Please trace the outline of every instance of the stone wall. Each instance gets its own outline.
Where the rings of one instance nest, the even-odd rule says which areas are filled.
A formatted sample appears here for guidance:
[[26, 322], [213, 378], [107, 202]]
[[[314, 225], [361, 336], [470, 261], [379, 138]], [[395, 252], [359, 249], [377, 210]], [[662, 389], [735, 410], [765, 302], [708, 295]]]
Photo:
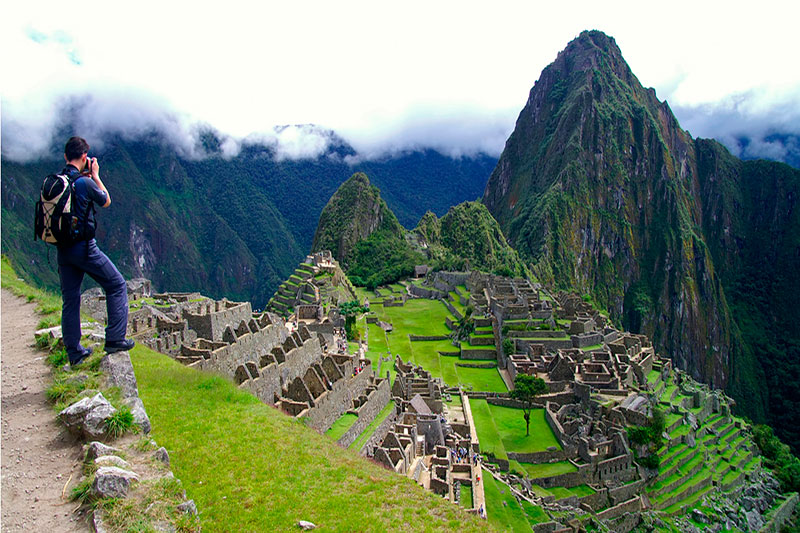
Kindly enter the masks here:
[[624, 502], [640, 494], [644, 485], [644, 479], [640, 479], [633, 482], [609, 489], [609, 496], [615, 505], [619, 503]]
[[286, 329], [281, 325], [269, 325], [254, 333], [248, 333], [238, 337], [235, 342], [212, 351], [209, 358], [203, 360], [199, 366], [202, 370], [219, 372], [229, 376], [233, 376], [237, 367], [249, 361], [259, 361], [261, 355], [270, 352], [275, 345], [283, 343], [288, 335]]
[[391, 400], [391, 387], [388, 379], [382, 379], [377, 388], [370, 393], [366, 403], [357, 409], [358, 418], [348, 430], [338, 441], [341, 446], [347, 447], [355, 441], [358, 437]]
[[365, 370], [354, 376], [347, 376], [333, 383], [332, 387], [314, 400], [314, 404], [305, 417], [305, 423], [310, 427], [322, 433], [330, 428], [339, 417], [352, 407], [353, 399], [363, 394], [370, 382], [373, 375], [370, 365]]
[[375, 430], [359, 451], [360, 454], [366, 456], [372, 456], [375, 448], [379, 446], [386, 436], [392, 429], [400, 417], [396, 408]]
[[772, 514], [769, 521], [766, 524], [761, 530], [762, 533], [779, 533], [783, 524], [791, 517], [798, 503], [798, 493], [793, 493], [788, 496], [786, 501], [776, 510]]
[[625, 513], [632, 513], [641, 510], [641, 502], [639, 496], [637, 496], [628, 500], [597, 513], [597, 517], [603, 520], [607, 520], [615, 518]]
[[187, 321], [190, 328], [196, 331], [199, 337], [217, 341], [221, 340], [224, 330], [229, 325], [235, 329], [242, 321], [247, 322], [252, 318], [252, 310], [250, 302], [236, 303], [224, 301], [206, 301], [201, 308], [201, 313], [195, 313], [184, 311], [182, 317]]

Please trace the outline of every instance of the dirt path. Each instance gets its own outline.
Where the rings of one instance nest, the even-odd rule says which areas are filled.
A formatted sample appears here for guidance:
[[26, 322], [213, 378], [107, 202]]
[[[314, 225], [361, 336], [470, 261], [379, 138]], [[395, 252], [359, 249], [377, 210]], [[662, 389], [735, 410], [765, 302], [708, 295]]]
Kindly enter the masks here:
[[70, 436], [59, 422], [44, 392], [50, 380], [50, 371], [41, 352], [32, 347], [33, 335], [38, 322], [34, 305], [2, 289], [1, 311], [2, 349], [0, 356], [2, 380], [2, 399], [0, 415], [2, 427], [2, 532], [24, 531], [61, 532], [86, 532], [89, 528], [83, 517], [73, 514], [76, 504], [61, 497], [67, 481], [71, 488], [80, 476], [81, 449], [77, 440]]

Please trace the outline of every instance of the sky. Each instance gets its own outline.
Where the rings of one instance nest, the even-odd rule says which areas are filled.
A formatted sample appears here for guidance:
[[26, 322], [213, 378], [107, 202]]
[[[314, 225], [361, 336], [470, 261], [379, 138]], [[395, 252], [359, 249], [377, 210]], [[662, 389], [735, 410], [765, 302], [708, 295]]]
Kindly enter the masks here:
[[[642, 85], [655, 88], [659, 100], [667, 100], [681, 123], [694, 136], [718, 138], [736, 153], [739, 136], [752, 138], [745, 149], [779, 158], [783, 146], [767, 139], [774, 132], [800, 135], [800, 45], [795, 37], [800, 2], [765, 0], [758, 2], [678, 1], [664, 2], [620, 1], [537, 2], [403, 1], [329, 1], [121, 2], [27, 2], [4, 2], [0, 24], [0, 120], [3, 158], [22, 161], [44, 156], [58, 127], [70, 119], [93, 144], [112, 131], [132, 136], [156, 128], [187, 156], [192, 155], [201, 126], [210, 126], [224, 135], [226, 154], [234, 156], [244, 138], [274, 145], [280, 158], [316, 157], [330, 142], [320, 127], [334, 130], [366, 158], [416, 148], [433, 148], [453, 156], [500, 153], [539, 74], [582, 30], [598, 29], [613, 37]], [[315, 124], [317, 129], [275, 126]]]

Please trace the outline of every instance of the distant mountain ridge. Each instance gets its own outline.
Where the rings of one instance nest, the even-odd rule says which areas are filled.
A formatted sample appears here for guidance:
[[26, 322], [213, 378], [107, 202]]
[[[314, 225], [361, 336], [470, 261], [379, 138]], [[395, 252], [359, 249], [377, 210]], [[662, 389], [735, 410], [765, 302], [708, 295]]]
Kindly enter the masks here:
[[742, 411], [756, 420], [769, 420], [794, 447], [800, 446], [800, 398], [796, 393], [800, 368], [800, 327], [786, 320], [793, 314], [786, 298], [800, 290], [800, 222], [796, 203], [800, 194], [800, 172], [784, 164], [764, 161], [740, 161], [715, 141], [691, 138], [680, 126], [668, 106], [637, 81], [613, 39], [598, 31], [582, 33], [544, 70], [533, 88], [484, 192], [483, 201], [542, 281], [587, 292], [629, 329], [649, 335], [660, 350], [698, 378], [732, 393]]
[[[344, 158], [355, 155], [354, 149], [335, 136], [328, 140], [326, 152], [314, 159], [279, 158], [275, 147], [256, 143], [244, 144], [236, 157], [224, 157], [220, 138], [210, 131], [201, 138], [207, 157], [200, 159], [184, 157], [161, 135], [155, 134], [132, 140], [115, 137], [104, 139], [103, 148], [92, 151], [100, 160], [102, 173], [114, 199], [111, 209], [98, 211], [100, 244], [126, 276], [146, 275], [158, 286], [182, 291], [200, 287], [211, 296], [251, 301], [257, 308], [263, 306], [280, 283], [309, 250], [320, 212], [337, 187], [355, 171], [368, 168], [376, 183], [393, 192], [386, 195], [386, 202], [396, 208], [401, 222], [411, 228], [428, 209], [443, 215], [451, 205], [478, 197], [497, 159], [483, 155], [454, 159], [434, 151], [412, 152], [378, 160], [347, 163]], [[51, 159], [21, 164], [2, 159], [2, 249], [28, 280], [56, 289], [58, 281], [53, 252], [48, 265], [46, 245], [32, 242], [31, 213], [43, 177], [62, 168], [63, 156], [55, 152]]]

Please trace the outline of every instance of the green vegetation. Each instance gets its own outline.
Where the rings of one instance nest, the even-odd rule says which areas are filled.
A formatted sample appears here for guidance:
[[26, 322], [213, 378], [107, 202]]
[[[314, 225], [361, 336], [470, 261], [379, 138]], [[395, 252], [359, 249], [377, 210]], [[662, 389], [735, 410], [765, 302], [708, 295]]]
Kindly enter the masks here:
[[753, 433], [754, 439], [764, 457], [766, 465], [774, 470], [776, 476], [781, 483], [781, 487], [784, 492], [795, 492], [800, 491], [800, 459], [792, 454], [789, 447], [781, 442], [774, 434], [771, 427], [762, 425], [753, 426]]
[[501, 459], [508, 459], [507, 452], [526, 453], [546, 451], [551, 446], [561, 450], [561, 446], [545, 418], [544, 409], [532, 409], [530, 417], [530, 434], [526, 434], [525, 429], [526, 423], [521, 415], [523, 410], [490, 404], [486, 400], [473, 398], [469, 401], [482, 451]]
[[60, 324], [61, 315], [60, 317], [62, 303], [60, 295], [46, 290], [36, 288], [30, 283], [20, 278], [7, 257], [4, 255], [0, 259], [2, 287], [11, 291], [14, 294], [26, 298], [28, 302], [37, 302], [36, 312], [42, 316], [38, 326], [40, 329], [52, 327]]
[[508, 486], [494, 479], [492, 475], [484, 472], [484, 488], [487, 510], [488, 520], [491, 525], [500, 530], [519, 532], [531, 532], [531, 527], [527, 516], [510, 490]]
[[530, 436], [530, 424], [531, 412], [533, 409], [534, 403], [537, 397], [548, 392], [547, 386], [543, 379], [522, 373], [518, 373], [515, 378], [514, 383], [514, 389], [511, 393], [511, 397], [523, 403], [522, 411], [526, 426], [526, 436]]
[[[416, 486], [412, 481], [385, 470], [330, 441], [236, 387], [230, 381], [183, 366], [168, 357], [138, 346], [130, 353], [139, 383], [139, 390], [153, 425], [152, 437], [170, 451], [173, 471], [202, 511], [200, 520], [204, 531], [245, 531], [291, 529], [301, 518], [334, 529], [456, 529], [478, 531], [484, 527], [480, 520]], [[372, 503], [355, 513], [349, 512], [354, 494]], [[269, 450], [269, 453], [253, 453], [253, 450]]]
[[424, 299], [410, 299], [401, 307], [385, 307], [378, 305], [372, 307], [379, 320], [392, 324], [393, 330], [387, 334], [377, 325], [364, 323], [360, 326], [369, 331], [369, 348], [367, 354], [374, 361], [390, 352], [394, 354], [399, 354], [404, 361], [420, 365], [432, 373], [433, 377], [440, 377], [449, 385], [454, 386], [461, 385], [474, 391], [504, 392], [508, 390], [497, 368], [473, 368], [459, 365], [490, 362], [495, 360], [464, 360], [459, 357], [461, 350], [470, 350], [469, 346], [465, 343], [460, 347], [449, 340], [421, 341], [410, 341], [409, 335], [424, 336], [440, 336], [445, 337], [451, 334], [445, 323], [447, 317], [454, 319], [447, 308], [441, 301]]
[[344, 413], [325, 433], [325, 435], [335, 441], [342, 437], [351, 427], [358, 418], [357, 414], [349, 413]]
[[349, 447], [351, 450], [359, 451], [371, 436], [380, 424], [394, 411], [395, 407], [394, 403], [390, 401], [359, 436]]
[[510, 247], [497, 222], [481, 202], [464, 202], [452, 207], [440, 220], [431, 212], [425, 214], [414, 231], [424, 239], [428, 246], [428, 252], [431, 256], [430, 264], [434, 269], [451, 270], [462, 270], [471, 269], [491, 272], [499, 275], [529, 277], [531, 273], [516, 251]]
[[569, 461], [558, 461], [560, 462], [534, 464], [528, 463], [519, 463], [522, 467], [527, 475], [532, 479], [540, 478], [570, 473], [579, 471], [578, 469], [574, 464]]

